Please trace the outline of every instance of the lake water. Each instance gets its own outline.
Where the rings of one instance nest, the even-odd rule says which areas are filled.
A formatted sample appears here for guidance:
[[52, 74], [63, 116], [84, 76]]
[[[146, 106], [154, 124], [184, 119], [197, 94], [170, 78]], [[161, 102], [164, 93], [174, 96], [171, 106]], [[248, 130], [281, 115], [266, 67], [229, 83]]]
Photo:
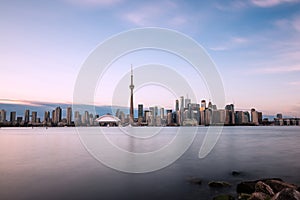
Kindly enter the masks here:
[[[172, 164], [160, 170], [148, 173], [134, 174], [121, 172], [110, 168], [102, 164], [87, 151], [74, 128], [18, 128], [0, 128], [0, 199], [104, 199], [210, 199], [217, 194], [226, 193], [235, 193], [235, 185], [241, 181], [257, 179], [265, 177], [279, 177], [286, 181], [300, 185], [300, 126], [296, 127], [225, 127], [217, 143], [211, 152], [203, 159], [198, 158], [199, 149], [206, 133], [207, 127], [200, 127], [192, 144], [184, 154]], [[116, 128], [106, 128], [105, 131], [110, 133], [109, 138], [119, 147], [126, 150], [132, 150], [132, 145], [135, 144], [134, 152], [145, 152], [152, 151], [163, 146], [174, 137], [173, 133], [176, 128], [162, 128], [162, 133], [155, 136], [154, 140], [147, 143], [146, 139], [141, 141], [135, 141]], [[226, 189], [210, 189], [206, 184], [213, 180], [229, 181], [233, 186]], [[203, 180], [202, 185], [192, 185], [186, 180], [190, 177], [197, 177]], [[237, 176], [230, 175], [232, 170], [242, 171], [241, 175]], [[82, 128], [93, 131], [100, 127]]]

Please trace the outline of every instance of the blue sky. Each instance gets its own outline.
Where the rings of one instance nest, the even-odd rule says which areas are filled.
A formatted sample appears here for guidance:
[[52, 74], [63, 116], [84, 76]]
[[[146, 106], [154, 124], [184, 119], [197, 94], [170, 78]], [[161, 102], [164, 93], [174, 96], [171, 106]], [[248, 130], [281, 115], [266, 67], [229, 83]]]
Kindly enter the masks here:
[[[171, 29], [181, 32], [191, 37], [204, 47], [215, 63], [224, 83], [226, 102], [235, 104], [237, 108], [246, 109], [253, 107], [267, 114], [282, 112], [288, 115], [300, 116], [300, 0], [260, 0], [228, 1], [173, 1], [169, 0], [151, 1], [105, 0], [62, 0], [44, 1], [32, 0], [22, 1], [12, 0], [10, 1], [0, 1], [0, 24], [1, 28], [0, 47], [0, 56], [1, 78], [0, 99], [57, 102], [68, 103], [72, 102], [74, 85], [81, 66], [92, 50], [100, 43], [111, 36], [130, 29], [153, 26]], [[138, 65], [153, 59], [158, 62], [161, 55], [152, 52], [147, 58], [137, 54], [124, 60], [124, 66], [116, 65], [115, 70], [121, 73], [129, 72], [130, 64]], [[97, 99], [97, 104], [109, 104], [109, 95], [98, 94]], [[173, 106], [174, 102], [169, 102], [171, 98], [165, 97], [166, 101], [161, 103], [165, 106]], [[203, 91], [203, 99], [210, 97]], [[143, 101], [142, 97], [137, 96], [137, 101]]]

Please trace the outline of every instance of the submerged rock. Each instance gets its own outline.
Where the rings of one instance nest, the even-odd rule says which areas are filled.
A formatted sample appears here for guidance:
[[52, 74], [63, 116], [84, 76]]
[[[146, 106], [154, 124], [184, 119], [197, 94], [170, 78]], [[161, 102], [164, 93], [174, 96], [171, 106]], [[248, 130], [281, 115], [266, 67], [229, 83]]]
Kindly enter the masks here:
[[235, 200], [235, 199], [232, 195], [226, 194], [221, 194], [223, 195], [219, 195], [213, 198], [213, 200]]
[[252, 196], [250, 194], [242, 193], [238, 195], [238, 200], [247, 200]]
[[238, 176], [242, 173], [239, 171], [233, 171], [230, 173], [234, 176]]
[[271, 197], [268, 195], [264, 193], [260, 192], [256, 192], [252, 193], [252, 194], [248, 200], [269, 200]]
[[202, 183], [202, 180], [200, 178], [194, 177], [190, 177], [192, 178], [188, 178], [188, 182], [192, 184], [199, 185], [203, 184]]
[[221, 181], [212, 181], [208, 183], [209, 187], [219, 188], [222, 187], [229, 187], [232, 185], [230, 183]]
[[299, 193], [296, 189], [290, 188], [286, 188], [276, 194], [272, 199], [273, 200], [300, 200], [300, 191]]

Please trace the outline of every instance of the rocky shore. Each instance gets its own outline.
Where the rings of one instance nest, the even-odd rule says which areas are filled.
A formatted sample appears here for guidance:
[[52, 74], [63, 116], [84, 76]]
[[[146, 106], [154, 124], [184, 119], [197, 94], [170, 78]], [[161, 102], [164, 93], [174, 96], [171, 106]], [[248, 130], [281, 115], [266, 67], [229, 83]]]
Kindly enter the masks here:
[[[236, 194], [226, 194], [226, 192], [224, 194], [218, 195], [212, 198], [214, 200], [273, 200], [300, 200], [300, 187], [294, 184], [286, 182], [279, 178], [268, 178], [266, 179], [262, 179], [249, 181], [245, 181], [241, 182], [236, 185]], [[222, 188], [226, 191], [226, 188], [234, 187], [232, 184], [224, 181], [210, 181], [208, 184], [209, 188], [214, 189]], [[202, 185], [202, 179], [194, 177], [187, 180], [192, 184]], [[239, 172], [232, 172], [233, 176], [239, 175]]]

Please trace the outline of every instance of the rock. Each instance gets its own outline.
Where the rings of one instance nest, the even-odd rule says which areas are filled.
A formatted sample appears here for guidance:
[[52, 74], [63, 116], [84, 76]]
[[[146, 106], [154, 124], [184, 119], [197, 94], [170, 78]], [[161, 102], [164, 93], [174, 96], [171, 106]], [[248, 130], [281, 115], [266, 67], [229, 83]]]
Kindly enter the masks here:
[[292, 184], [287, 183], [282, 181], [271, 179], [273, 180], [268, 180], [264, 181], [265, 183], [271, 187], [275, 194], [276, 193], [277, 193], [286, 188], [297, 189], [297, 186]]
[[271, 197], [268, 195], [261, 192], [256, 192], [252, 193], [252, 194], [248, 200], [269, 200]]
[[188, 179], [188, 182], [192, 184], [199, 185], [203, 184], [202, 183], [202, 180], [200, 178], [194, 177], [192, 177]]
[[219, 195], [213, 198], [213, 200], [235, 200], [235, 199], [232, 195], [226, 194], [221, 194], [223, 195]]
[[233, 171], [230, 173], [234, 176], [237, 176], [241, 174], [241, 172], [237, 171]]
[[277, 193], [274, 190], [266, 181], [274, 180], [275, 181], [282, 181], [281, 179], [277, 178], [273, 178], [269, 179], [261, 179], [254, 181], [248, 181], [242, 182], [237, 185], [237, 193], [242, 193], [251, 194], [255, 192], [255, 186], [257, 182], [261, 181], [267, 184], [273, 189], [274, 193]]
[[208, 183], [209, 187], [219, 188], [222, 187], [227, 187], [231, 186], [231, 184], [227, 182], [219, 181], [212, 181]]
[[256, 181], [245, 181], [247, 182], [242, 182], [237, 185], [237, 193], [241, 193], [252, 194], [254, 191], [255, 193], [255, 187]]
[[290, 188], [286, 188], [276, 194], [272, 199], [273, 200], [300, 200], [300, 192], [299, 192], [295, 189]]
[[249, 194], [242, 193], [238, 195], [238, 200], [247, 200], [252, 196]]
[[271, 187], [265, 183], [261, 181], [258, 181], [255, 185], [255, 192], [261, 192], [268, 195], [272, 197], [273, 195], [274, 197], [274, 193]]

